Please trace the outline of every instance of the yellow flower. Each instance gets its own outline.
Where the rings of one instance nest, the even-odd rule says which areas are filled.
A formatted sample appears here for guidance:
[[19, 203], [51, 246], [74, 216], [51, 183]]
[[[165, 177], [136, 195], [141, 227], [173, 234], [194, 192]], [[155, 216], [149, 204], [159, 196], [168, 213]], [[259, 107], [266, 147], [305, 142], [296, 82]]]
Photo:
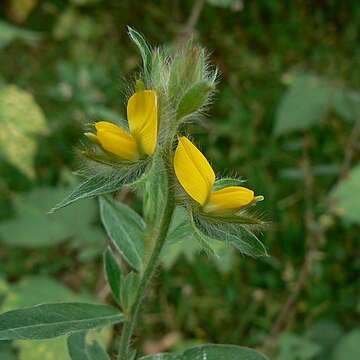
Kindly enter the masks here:
[[215, 191], [211, 191], [215, 182], [215, 173], [207, 160], [201, 152], [185, 137], [181, 137], [175, 152], [174, 159], [174, 165], [175, 173], [180, 183], [187, 193], [196, 201], [200, 204], [205, 212], [212, 212], [235, 211], [254, 202], [262, 200], [262, 196], [255, 197], [253, 191], [241, 186], [231, 186]]
[[129, 125], [130, 133], [118, 126], [109, 122], [103, 121], [95, 123], [96, 133], [96, 139], [100, 144], [104, 150], [119, 156], [127, 160], [136, 160], [140, 158], [145, 154], [152, 155], [155, 149], [157, 138], [157, 116], [158, 112], [157, 105], [157, 96], [155, 90], [143, 90], [136, 93], [130, 97], [127, 106], [127, 116]]

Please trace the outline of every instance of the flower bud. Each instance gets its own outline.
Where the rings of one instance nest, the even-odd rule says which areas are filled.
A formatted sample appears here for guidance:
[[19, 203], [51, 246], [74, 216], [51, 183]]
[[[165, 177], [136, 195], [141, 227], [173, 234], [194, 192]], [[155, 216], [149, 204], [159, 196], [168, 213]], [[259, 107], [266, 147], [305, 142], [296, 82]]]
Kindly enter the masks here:
[[203, 80], [205, 81], [200, 81], [191, 86], [184, 94], [181, 98], [177, 108], [177, 119], [181, 118], [194, 112], [198, 110], [206, 103], [208, 96], [210, 92], [215, 87], [209, 81]]

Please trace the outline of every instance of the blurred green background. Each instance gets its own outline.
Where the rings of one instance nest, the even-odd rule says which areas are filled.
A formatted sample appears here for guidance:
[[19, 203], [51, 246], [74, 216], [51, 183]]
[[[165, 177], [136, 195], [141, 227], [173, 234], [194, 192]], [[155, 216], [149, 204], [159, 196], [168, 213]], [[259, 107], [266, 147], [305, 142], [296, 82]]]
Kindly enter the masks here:
[[[85, 200], [51, 216], [45, 213], [78, 182], [72, 172], [79, 164], [75, 148], [82, 140], [83, 124], [102, 119], [110, 121], [125, 114], [125, 92], [139, 69], [140, 55], [125, 33], [127, 24], [144, 34], [153, 45], [173, 45], [192, 35], [210, 51], [210, 59], [221, 71], [217, 97], [202, 126], [190, 129], [218, 173], [237, 174], [248, 179], [248, 186], [266, 198], [259, 206], [273, 226], [262, 236], [271, 257], [253, 260], [226, 249], [215, 262], [195, 246], [171, 246], [165, 252], [162, 270], [154, 280], [137, 334], [137, 343], [144, 353], [180, 350], [195, 343], [212, 342], [240, 344], [264, 350], [273, 360], [360, 360], [360, 252], [359, 248], [360, 200], [359, 138], [360, 134], [360, 5], [359, 1], [201, 0], [120, 1], [116, 0], [2, 0], [0, 7], [0, 311], [47, 301], [82, 299], [111, 301], [102, 271], [101, 254], [106, 245], [106, 237], [100, 224], [96, 200]], [[20, 359], [68, 359], [65, 340], [59, 339], [43, 342], [20, 341], [0, 344], [0, 358], [5, 360]], [[112, 343], [117, 333], [104, 332], [100, 335], [112, 354], [117, 353]], [[141, 202], [130, 195], [126, 200], [139, 210]]]

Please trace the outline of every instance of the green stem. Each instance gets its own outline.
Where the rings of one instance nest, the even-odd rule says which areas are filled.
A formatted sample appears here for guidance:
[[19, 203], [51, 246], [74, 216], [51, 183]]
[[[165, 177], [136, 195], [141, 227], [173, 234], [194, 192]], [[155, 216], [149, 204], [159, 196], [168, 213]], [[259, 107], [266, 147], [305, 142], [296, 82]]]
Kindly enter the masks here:
[[174, 193], [171, 181], [172, 176], [167, 170], [169, 182], [167, 198], [161, 223], [158, 235], [154, 244], [151, 255], [144, 272], [133, 304], [130, 310], [130, 313], [128, 319], [125, 323], [122, 331], [122, 335], [120, 344], [119, 355], [119, 360], [128, 360], [132, 358], [130, 348], [132, 336], [134, 331], [143, 297], [146, 290], [155, 272], [161, 251], [165, 242], [172, 217], [175, 206]]

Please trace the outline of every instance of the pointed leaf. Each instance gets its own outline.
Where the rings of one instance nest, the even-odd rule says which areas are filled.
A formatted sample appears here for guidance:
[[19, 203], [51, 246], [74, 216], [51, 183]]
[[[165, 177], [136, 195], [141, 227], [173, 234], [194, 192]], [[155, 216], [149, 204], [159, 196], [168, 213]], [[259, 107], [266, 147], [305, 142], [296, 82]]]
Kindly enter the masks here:
[[141, 270], [144, 252], [144, 244], [143, 237], [145, 228], [145, 224], [143, 220], [136, 212], [126, 205], [112, 201], [106, 198], [102, 198], [100, 201], [100, 211], [103, 224], [112, 243], [130, 265], [137, 270]]
[[200, 214], [194, 214], [194, 223], [199, 233], [220, 241], [224, 241], [234, 246], [242, 253], [247, 255], [256, 257], [257, 256], [268, 255], [265, 247], [257, 237], [255, 231], [258, 231], [258, 225], [260, 228], [261, 224], [250, 218], [248, 219], [239, 217], [237, 223], [235, 220], [231, 219], [212, 218], [204, 216]]
[[116, 324], [124, 321], [124, 315], [119, 313], [117, 309], [108, 306], [85, 303], [70, 303], [61, 303], [43, 304], [33, 307], [26, 308], [5, 312], [0, 315], [0, 340], [23, 339], [48, 339], [67, 334], [74, 331], [89, 329]]
[[52, 208], [50, 212], [52, 213], [81, 199], [90, 198], [109, 193], [115, 192], [138, 179], [144, 172], [147, 164], [146, 162], [142, 162], [131, 166], [125, 166], [120, 169], [114, 168], [109, 169], [108, 166], [102, 173], [98, 173], [90, 177], [82, 183], [71, 193], [63, 200]]
[[104, 260], [106, 275], [113, 295], [115, 299], [119, 304], [120, 302], [120, 290], [122, 275], [118, 264], [110, 248], [108, 248], [104, 253]]
[[146, 73], [150, 73], [152, 60], [151, 50], [147, 42], [143, 36], [138, 32], [130, 27], [128, 27], [128, 32], [131, 39], [137, 46], [140, 52], [143, 62], [143, 66], [145, 74]]

